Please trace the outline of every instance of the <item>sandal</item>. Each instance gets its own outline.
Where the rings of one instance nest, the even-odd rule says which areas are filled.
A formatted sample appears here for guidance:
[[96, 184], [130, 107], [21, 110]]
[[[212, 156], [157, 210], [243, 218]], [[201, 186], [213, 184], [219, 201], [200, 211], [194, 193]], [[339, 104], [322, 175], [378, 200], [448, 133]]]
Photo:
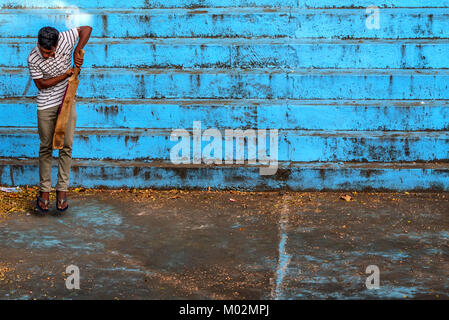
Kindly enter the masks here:
[[36, 208], [42, 213], [46, 213], [50, 210], [42, 208], [39, 203], [41, 202], [42, 203], [46, 206], [48, 207], [48, 206], [50, 202], [49, 200], [45, 199], [40, 196], [38, 196], [36, 200]]
[[67, 197], [65, 194], [64, 198], [61, 198], [57, 197], [56, 209], [61, 212], [63, 212], [69, 208], [68, 203], [67, 206], [65, 208], [61, 209], [59, 208], [62, 207], [66, 202], [67, 204]]

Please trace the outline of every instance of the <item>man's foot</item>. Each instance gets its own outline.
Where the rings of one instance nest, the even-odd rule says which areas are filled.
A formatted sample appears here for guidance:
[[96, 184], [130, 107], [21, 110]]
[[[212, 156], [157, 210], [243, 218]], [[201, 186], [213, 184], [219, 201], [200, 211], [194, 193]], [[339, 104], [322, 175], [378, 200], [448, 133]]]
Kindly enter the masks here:
[[48, 212], [49, 202], [49, 192], [40, 192], [40, 194], [37, 198], [36, 202], [36, 206], [38, 210], [44, 213]]
[[60, 211], [64, 211], [68, 208], [68, 204], [67, 200], [66, 193], [65, 191], [56, 191], [57, 210]]

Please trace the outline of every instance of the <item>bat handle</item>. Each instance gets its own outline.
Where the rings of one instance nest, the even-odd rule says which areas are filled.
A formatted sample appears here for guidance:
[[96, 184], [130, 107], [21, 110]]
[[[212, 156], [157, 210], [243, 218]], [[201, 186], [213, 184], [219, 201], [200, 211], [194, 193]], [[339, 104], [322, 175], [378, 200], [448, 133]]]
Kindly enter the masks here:
[[[74, 72], [72, 76], [74, 78], [76, 78], [80, 72], [80, 67], [75, 66], [74, 68]], [[81, 58], [83, 58], [85, 53], [85, 51], [86, 50], [82, 49], [81, 48], [80, 53]]]

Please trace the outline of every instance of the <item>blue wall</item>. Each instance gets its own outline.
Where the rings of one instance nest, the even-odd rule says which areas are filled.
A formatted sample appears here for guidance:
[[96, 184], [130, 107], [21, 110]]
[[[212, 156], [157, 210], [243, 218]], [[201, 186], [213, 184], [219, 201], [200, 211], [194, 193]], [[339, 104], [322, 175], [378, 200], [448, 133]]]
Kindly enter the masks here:
[[[194, 188], [233, 188], [266, 190], [286, 187], [297, 190], [347, 189], [352, 190], [374, 189], [415, 190], [427, 189], [449, 190], [449, 58], [449, 0], [332, 1], [328, 0], [145, 0], [86, 0], [76, 1], [0, 0], [0, 185], [38, 184], [37, 158], [39, 141], [36, 128], [35, 85], [30, 81], [26, 63], [27, 55], [35, 45], [37, 32], [42, 26], [51, 25], [62, 30], [74, 25], [90, 24], [94, 28], [90, 42], [86, 47], [85, 66], [80, 77], [77, 108], [78, 118], [73, 155], [72, 185], [121, 187]], [[174, 165], [170, 160], [170, 150], [177, 143], [169, 139], [173, 129], [183, 128], [192, 131], [193, 121], [201, 121], [203, 128], [279, 129], [279, 168], [274, 175], [260, 176], [258, 164], [211, 165], [201, 164]], [[369, 29], [365, 23], [370, 14], [365, 9], [373, 4], [379, 7], [379, 29]]]

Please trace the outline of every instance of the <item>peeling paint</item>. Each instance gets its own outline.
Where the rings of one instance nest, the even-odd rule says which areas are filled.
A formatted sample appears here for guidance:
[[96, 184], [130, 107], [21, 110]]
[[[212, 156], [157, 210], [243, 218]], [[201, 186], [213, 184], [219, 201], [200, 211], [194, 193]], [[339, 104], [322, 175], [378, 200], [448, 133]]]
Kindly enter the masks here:
[[[361, 0], [334, 4], [328, 0], [286, 1], [187, 0], [177, 1], [94, 1], [80, 0], [80, 8], [93, 15], [93, 37], [89, 43], [78, 93], [78, 119], [73, 156], [84, 161], [109, 161], [109, 167], [75, 167], [74, 172], [81, 180], [83, 174], [101, 179], [101, 183], [112, 184], [116, 173], [131, 185], [148, 184], [152, 178], [163, 179], [163, 174], [170, 176], [168, 184], [201, 187], [206, 183], [200, 172], [214, 176], [221, 166], [170, 167], [168, 154], [170, 149], [169, 133], [176, 128], [191, 130], [193, 121], [201, 121], [209, 128], [276, 128], [280, 130], [279, 160], [286, 165], [267, 180], [241, 172], [252, 167], [231, 167], [236, 176], [216, 178], [216, 186], [232, 184], [255, 188], [301, 188], [332, 189], [349, 186], [351, 177], [355, 188], [383, 187], [387, 176], [415, 188], [447, 189], [449, 109], [448, 72], [449, 64], [448, 1], [431, 1], [425, 8], [420, 1], [383, 1], [376, 5], [382, 8], [382, 25], [378, 31], [365, 29], [365, 2]], [[35, 169], [34, 164], [25, 170], [18, 158], [36, 159], [38, 150], [29, 147], [38, 144], [33, 98], [37, 92], [26, 71], [26, 56], [35, 45], [36, 31], [44, 24], [64, 29], [66, 10], [52, 1], [42, 4], [16, 0], [3, 4], [0, 49], [5, 54], [0, 57], [0, 115], [0, 152], [0, 158], [20, 163], [16, 168], [5, 162], [1, 164], [0, 184], [18, 184]], [[295, 180], [306, 177], [310, 180], [301, 182]], [[165, 186], [160, 180], [154, 185]], [[395, 175], [394, 168], [402, 168]], [[145, 167], [149, 162], [156, 167]], [[403, 175], [412, 172], [412, 178]], [[135, 181], [127, 179], [129, 173]]]

